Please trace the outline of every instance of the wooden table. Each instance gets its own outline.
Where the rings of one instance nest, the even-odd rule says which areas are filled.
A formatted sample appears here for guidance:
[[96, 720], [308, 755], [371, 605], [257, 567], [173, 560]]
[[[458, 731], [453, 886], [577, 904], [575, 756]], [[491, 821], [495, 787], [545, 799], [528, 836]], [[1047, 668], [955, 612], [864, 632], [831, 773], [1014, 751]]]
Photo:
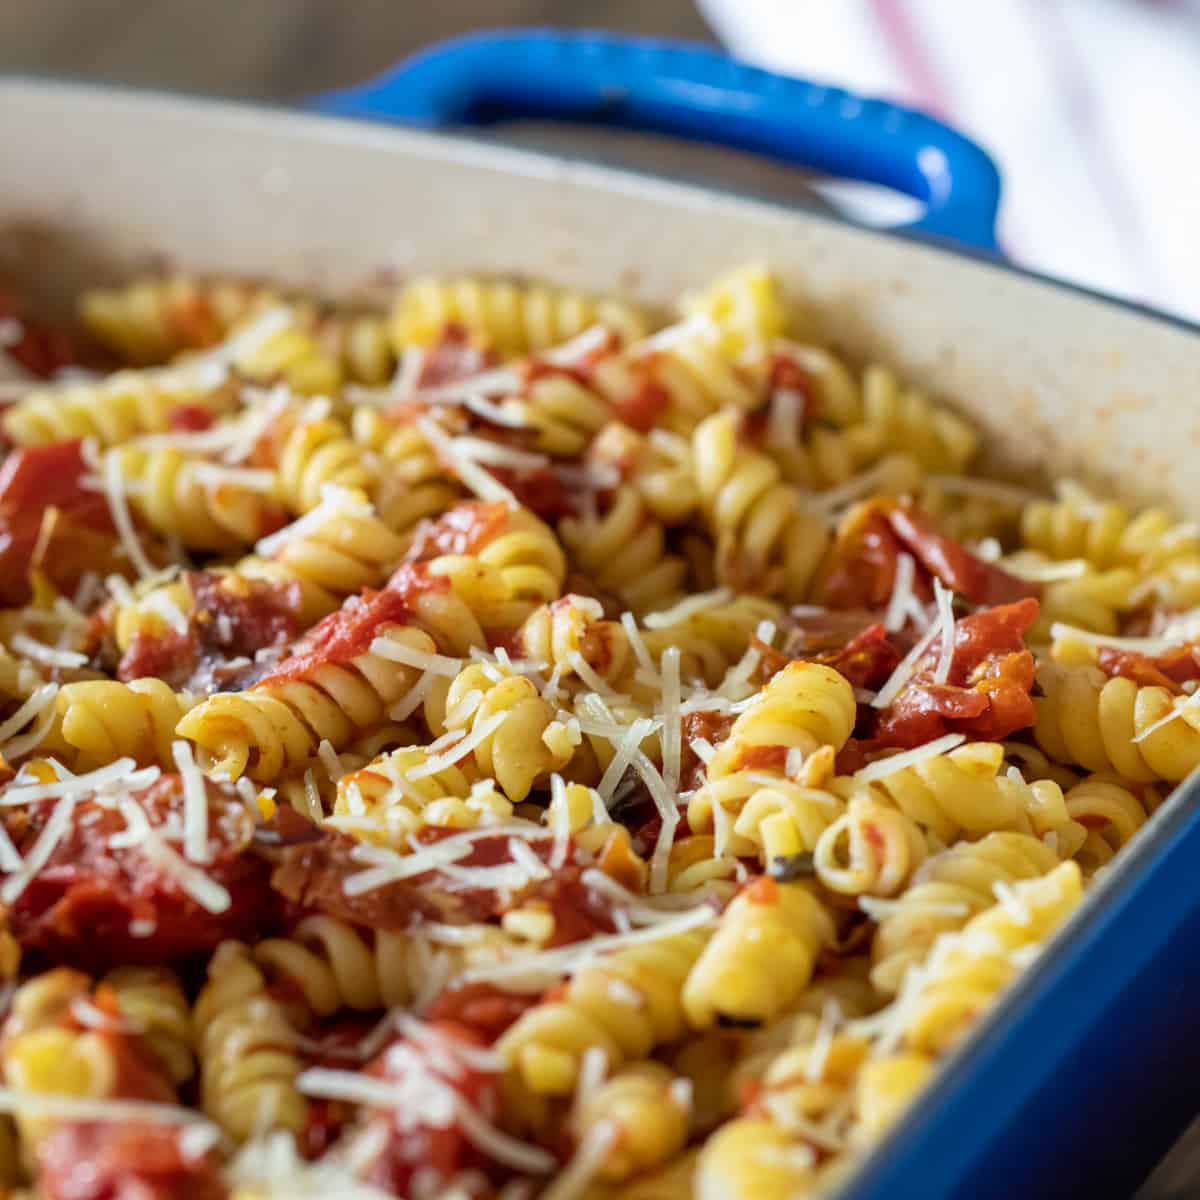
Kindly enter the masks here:
[[[238, 97], [289, 102], [312, 92], [359, 82], [437, 39], [492, 25], [554, 25], [578, 28], [607, 28], [712, 41], [712, 35], [688, 0], [391, 0], [0, 0], [0, 71], [38, 73]], [[1200, 1195], [1200, 1132], [1193, 1130], [1176, 1148], [1140, 1194], [1137, 1200], [1183, 1200]], [[795, 185], [779, 172], [738, 161], [722, 163], [722, 179], [774, 194], [796, 194]], [[671, 170], [705, 177], [693, 154], [672, 150]], [[644, 162], [645, 147], [636, 154]]]

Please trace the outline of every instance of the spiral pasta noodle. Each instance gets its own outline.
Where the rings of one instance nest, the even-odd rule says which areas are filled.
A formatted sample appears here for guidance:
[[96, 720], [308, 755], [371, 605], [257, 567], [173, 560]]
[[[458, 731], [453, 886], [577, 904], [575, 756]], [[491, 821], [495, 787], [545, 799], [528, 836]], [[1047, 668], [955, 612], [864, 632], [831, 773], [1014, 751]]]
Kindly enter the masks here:
[[667, 551], [664, 529], [634, 488], [622, 487], [615, 490], [608, 512], [592, 518], [565, 517], [558, 526], [559, 534], [575, 565], [600, 588], [615, 594], [637, 614], [668, 603], [679, 594], [686, 570], [685, 561]]
[[481, 664], [469, 664], [453, 680], [446, 698], [446, 731], [460, 731], [474, 743], [470, 754], [483, 775], [493, 778], [503, 794], [515, 803], [524, 799], [535, 783], [546, 778], [570, 759], [574, 746], [549, 705], [541, 697], [533, 683], [523, 675], [493, 679]]
[[195, 550], [229, 551], [250, 546], [282, 523], [282, 510], [269, 489], [245, 485], [235, 476], [223, 478], [214, 466], [174, 448], [148, 449], [128, 447], [110, 452], [118, 456], [120, 477], [130, 494], [131, 508], [150, 530], [161, 535], [177, 538], [184, 547]]
[[1200, 728], [1195, 727], [1193, 711], [1182, 706], [1175, 710], [1171, 693], [1158, 686], [1139, 687], [1133, 680], [1121, 677], [1108, 679], [1097, 668], [1045, 662], [1039, 666], [1038, 678], [1043, 694], [1034, 700], [1037, 708], [1036, 734], [1039, 745], [1054, 758], [1079, 765], [1090, 771], [1114, 771], [1126, 779], [1144, 782], [1160, 779], [1176, 782], [1185, 778], [1200, 761]]
[[826, 744], [838, 751], [844, 746], [854, 727], [857, 709], [852, 687], [842, 675], [827, 666], [810, 662], [791, 662], [771, 680], [748, 708], [738, 716], [731, 728], [728, 739], [720, 746], [707, 767], [708, 779], [720, 779], [762, 755], [778, 769], [785, 767], [785, 753], [796, 750], [807, 756]]
[[245, 946], [230, 941], [220, 945], [209, 966], [208, 978], [192, 1010], [200, 1068], [202, 1108], [234, 1139], [243, 1141], [264, 1127], [298, 1131], [305, 1117], [306, 1104], [295, 1084], [301, 1068], [295, 1050], [295, 1034], [280, 1004], [268, 992], [265, 979]]
[[990, 833], [977, 842], [958, 844], [928, 859], [916, 873], [910, 885], [881, 918], [872, 944], [872, 984], [887, 995], [896, 993], [909, 966], [922, 961], [940, 933], [959, 930], [971, 917], [993, 903], [996, 883], [1011, 886], [1020, 880], [1038, 877], [1052, 870], [1059, 861], [1057, 854], [1039, 838], [1016, 832]]
[[429, 773], [413, 775], [414, 768], [427, 771], [431, 755], [424, 747], [412, 746], [389, 751], [339, 779], [333, 811], [339, 827], [357, 836], [389, 845], [403, 853], [411, 836], [429, 825], [447, 828], [471, 828], [483, 821], [499, 823], [512, 816], [513, 804], [494, 788], [474, 788], [462, 770], [453, 763]]
[[688, 1135], [688, 1106], [681, 1101], [678, 1089], [673, 1089], [674, 1075], [660, 1063], [649, 1061], [624, 1068], [586, 1094], [571, 1116], [570, 1127], [578, 1143], [599, 1136], [604, 1138], [609, 1148], [596, 1177], [604, 1181], [621, 1181], [667, 1162], [683, 1149]]
[[717, 541], [716, 552], [717, 577], [724, 583], [802, 601], [826, 548], [827, 534], [823, 521], [803, 510], [798, 492], [781, 482], [779, 469], [769, 457], [738, 446], [738, 415], [727, 409], [708, 418], [697, 426], [693, 440], [696, 477], [704, 514]]
[[90, 770], [123, 757], [129, 757], [143, 765], [172, 763], [171, 748], [177, 725], [194, 702], [191, 697], [174, 691], [159, 678], [143, 678], [126, 684], [107, 680], [86, 681], [64, 685], [55, 698], [57, 731], [51, 734], [52, 743], [59, 738], [75, 769], [82, 771]]
[[[1030, 783], [1004, 770], [1004, 747], [997, 743], [980, 742], [967, 744], [940, 755], [929, 756], [868, 784], [869, 791], [888, 800], [909, 819], [947, 845], [962, 836], [978, 837], [1001, 829], [1021, 829], [1040, 834], [1059, 830], [1065, 839], [1077, 835], [1064, 809], [1061, 788], [1049, 778]], [[853, 778], [834, 780], [832, 789], [853, 794], [857, 786]]]
[[142, 277], [118, 287], [90, 289], [81, 296], [79, 308], [81, 318], [88, 331], [134, 366], [163, 364], [186, 350], [202, 350], [220, 342], [234, 326], [280, 301], [280, 293], [263, 285], [248, 281], [194, 278], [183, 274], [163, 277]]
[[359, 448], [339, 422], [331, 418], [299, 423], [283, 441], [277, 464], [277, 487], [281, 499], [290, 511], [297, 514], [308, 512], [320, 505], [325, 486], [334, 485], [349, 489], [367, 490], [372, 481], [372, 473]]
[[924, 469], [932, 472], [961, 473], [975, 455], [979, 438], [969, 424], [952, 412], [935, 406], [920, 392], [912, 388], [902, 389], [893, 372], [881, 365], [872, 365], [864, 372], [862, 393], [864, 420], [885, 430], [889, 446], [913, 456]]
[[547, 349], [578, 334], [594, 324], [608, 324], [630, 342], [643, 335], [647, 324], [643, 315], [630, 305], [608, 299], [598, 300], [578, 292], [471, 277], [445, 279], [426, 277], [410, 281], [400, 294], [391, 317], [392, 336], [396, 347], [429, 345], [437, 339], [448, 325], [461, 325], [484, 344], [506, 357]]
[[300, 920], [286, 937], [267, 938], [252, 947], [254, 963], [272, 980], [284, 982], [301, 995], [308, 1012], [317, 1017], [328, 1017], [344, 1008], [365, 1012], [409, 1006], [418, 990], [422, 962], [409, 937], [404, 932], [380, 929], [373, 936], [326, 915], [316, 914]]
[[[124, 364], [112, 374], [47, 374], [6, 409], [0, 483], [0, 988], [12, 1002], [0, 1025], [0, 1184], [59, 1194], [66, 1166], [92, 1190], [246, 1197], [369, 1189], [417, 1197], [529, 1193], [564, 1200], [795, 1200], [836, 1190], [1045, 945], [1200, 758], [1200, 534], [1164, 509], [1132, 509], [1061, 481], [1051, 499], [974, 473], [980, 433], [893, 370], [795, 340], [816, 328], [766, 267], [751, 263], [690, 294], [666, 328], [635, 305], [549, 285], [473, 276], [416, 277], [384, 297], [329, 299], [262, 282], [173, 274], [88, 293], [81, 306], [86, 333]], [[0, 295], [14, 356], [36, 374], [72, 360], [67, 336]]]
[[693, 1028], [704, 1029], [719, 1021], [735, 1024], [762, 1024], [781, 1014], [801, 993], [810, 980], [819, 950], [834, 939], [831, 919], [804, 884], [777, 884], [764, 878], [737, 896], [726, 909], [715, 933], [688, 975], [683, 994], [684, 1009]]
[[119, 372], [98, 383], [69, 384], [33, 390], [5, 412], [1, 421], [6, 435], [15, 445], [38, 446], [76, 438], [92, 438], [103, 448], [118, 446], [138, 436], [167, 432], [173, 412], [183, 406], [198, 406], [215, 414], [229, 409], [234, 401], [227, 389], [204, 389], [186, 384], [144, 378], [136, 372]]
[[351, 430], [356, 442], [376, 455], [380, 463], [376, 488], [373, 498], [381, 519], [390, 529], [400, 534], [407, 534], [422, 520], [438, 517], [462, 499], [461, 490], [449, 480], [433, 449], [415, 424], [389, 420], [374, 407], [357, 407], [352, 415]]
[[140, 1036], [162, 1065], [174, 1085], [178, 1087], [191, 1077], [195, 1067], [191, 1015], [186, 996], [178, 976], [168, 968], [126, 966], [113, 969], [104, 976], [101, 983], [112, 991], [121, 1014], [140, 1032]]
[[1067, 861], [1043, 877], [1015, 883], [1006, 897], [972, 918], [949, 942], [936, 964], [928, 964], [929, 974], [907, 1014], [904, 1037], [908, 1046], [920, 1052], [942, 1053], [962, 1039], [974, 1019], [988, 1006], [1019, 969], [1011, 954], [1037, 945], [1052, 934], [1072, 913], [1082, 899], [1082, 881], [1078, 865]]
[[509, 1066], [509, 1082], [518, 1095], [559, 1096], [571, 1094], [576, 1084], [583, 1055], [590, 1047], [601, 1047], [611, 1070], [646, 1057], [655, 1047], [678, 1040], [686, 1028], [682, 994], [685, 983], [708, 939], [705, 931], [691, 930], [618, 951], [579, 970], [566, 985], [561, 999], [540, 1004], [521, 1016], [500, 1038], [495, 1048]]

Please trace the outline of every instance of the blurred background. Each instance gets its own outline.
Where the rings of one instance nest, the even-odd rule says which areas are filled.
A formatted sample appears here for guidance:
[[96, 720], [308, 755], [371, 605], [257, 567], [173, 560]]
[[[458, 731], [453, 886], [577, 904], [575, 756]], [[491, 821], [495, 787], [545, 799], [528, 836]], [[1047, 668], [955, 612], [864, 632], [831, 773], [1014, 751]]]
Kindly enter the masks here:
[[[552, 24], [721, 41], [744, 60], [916, 104], [970, 133], [991, 150], [1007, 176], [1001, 236], [1010, 256], [1032, 268], [1200, 320], [1200, 240], [1191, 232], [1200, 207], [1200, 173], [1195, 170], [1194, 114], [1200, 112], [1200, 0], [989, 0], [988, 5], [941, 0], [439, 0], [438, 4], [386, 0], [5, 0], [0, 6], [0, 71], [31, 71], [283, 102], [365, 78], [440, 37], [498, 24]], [[778, 194], [781, 173], [720, 162], [726, 181]], [[831, 192], [858, 215], [896, 220], [902, 211], [849, 192]], [[674, 174], [705, 174], [703, 170], [675, 150], [665, 161]]]
[[[364, 79], [435, 40], [478, 28], [506, 24], [544, 24], [686, 38], [723, 44], [743, 60], [913, 104], [972, 134], [992, 152], [1006, 176], [1001, 238], [1009, 254], [1023, 265], [1200, 320], [1200, 239], [1194, 232], [1200, 201], [1195, 115], [1200, 111], [1200, 0], [777, 0], [378, 0], [0, 0], [0, 71], [38, 73], [284, 103]], [[637, 141], [588, 151], [759, 192], [812, 199], [793, 174], [737, 157]], [[1193, 1133], [1163, 1165], [1138, 1200], [1182, 1200], [1200, 1195], [1200, 1133]], [[829, 187], [824, 197], [872, 220], [901, 219], [895, 202]], [[580, 134], [559, 133], [554, 144], [576, 148]]]
[[[855, 0], [439, 0], [435, 5], [402, 0], [4, 0], [0, 5], [0, 70], [40, 72], [290, 103], [310, 93], [359, 81], [439, 38], [493, 24], [536, 24], [604, 28], [721, 42], [747, 61], [912, 103], [967, 131], [991, 150], [1006, 175], [1002, 238], [1010, 256], [1029, 267], [1200, 320], [1200, 241], [1191, 230], [1200, 209], [1200, 172], [1195, 170], [1194, 114], [1200, 111], [1200, 0]], [[776, 194], [796, 187], [779, 172], [718, 159], [722, 181]], [[848, 189], [830, 189], [826, 195], [871, 219], [899, 219], [904, 211]], [[707, 175], [696, 156], [673, 150], [655, 164], [678, 174]]]

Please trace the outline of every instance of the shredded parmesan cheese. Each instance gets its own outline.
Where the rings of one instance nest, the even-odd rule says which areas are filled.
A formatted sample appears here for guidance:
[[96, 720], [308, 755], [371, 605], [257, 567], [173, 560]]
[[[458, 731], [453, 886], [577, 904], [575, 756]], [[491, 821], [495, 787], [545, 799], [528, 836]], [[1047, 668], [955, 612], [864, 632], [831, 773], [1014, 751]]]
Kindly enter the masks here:
[[962, 733], [949, 733], [938, 739], [871, 763], [857, 771], [852, 778], [863, 784], [884, 778], [896, 772], [912, 766], [927, 758], [934, 757], [952, 750], [966, 740]]
[[933, 582], [938, 623], [937, 627], [941, 640], [939, 655], [933, 678], [934, 682], [940, 684], [947, 682], [952, 664], [955, 647], [955, 620], [953, 610], [953, 593], [942, 585], [936, 577]]

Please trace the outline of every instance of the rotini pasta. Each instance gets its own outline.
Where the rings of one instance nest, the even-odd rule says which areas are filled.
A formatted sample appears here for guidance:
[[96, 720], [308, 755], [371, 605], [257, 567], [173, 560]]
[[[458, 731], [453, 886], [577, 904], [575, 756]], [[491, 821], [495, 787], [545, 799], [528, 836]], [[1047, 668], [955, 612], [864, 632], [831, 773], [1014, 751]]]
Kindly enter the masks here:
[[1149, 820], [1167, 789], [1200, 763], [1200, 537], [1162, 509], [1136, 513], [1063, 482], [1054, 500], [972, 475], [979, 435], [919, 382], [798, 340], [815, 328], [765, 267], [750, 264], [693, 293], [665, 329], [635, 305], [544, 285], [465, 276], [416, 278], [377, 302], [329, 301], [266, 283], [174, 274], [86, 294], [83, 325], [122, 365], [105, 377], [37, 382], [2, 415], [11, 453], [0, 476], [0, 977], [12, 1003], [0, 1026], [0, 1185], [58, 1195], [67, 1167], [122, 1195], [365, 1195], [679, 1200], [800, 1200], [837, 1189]]

